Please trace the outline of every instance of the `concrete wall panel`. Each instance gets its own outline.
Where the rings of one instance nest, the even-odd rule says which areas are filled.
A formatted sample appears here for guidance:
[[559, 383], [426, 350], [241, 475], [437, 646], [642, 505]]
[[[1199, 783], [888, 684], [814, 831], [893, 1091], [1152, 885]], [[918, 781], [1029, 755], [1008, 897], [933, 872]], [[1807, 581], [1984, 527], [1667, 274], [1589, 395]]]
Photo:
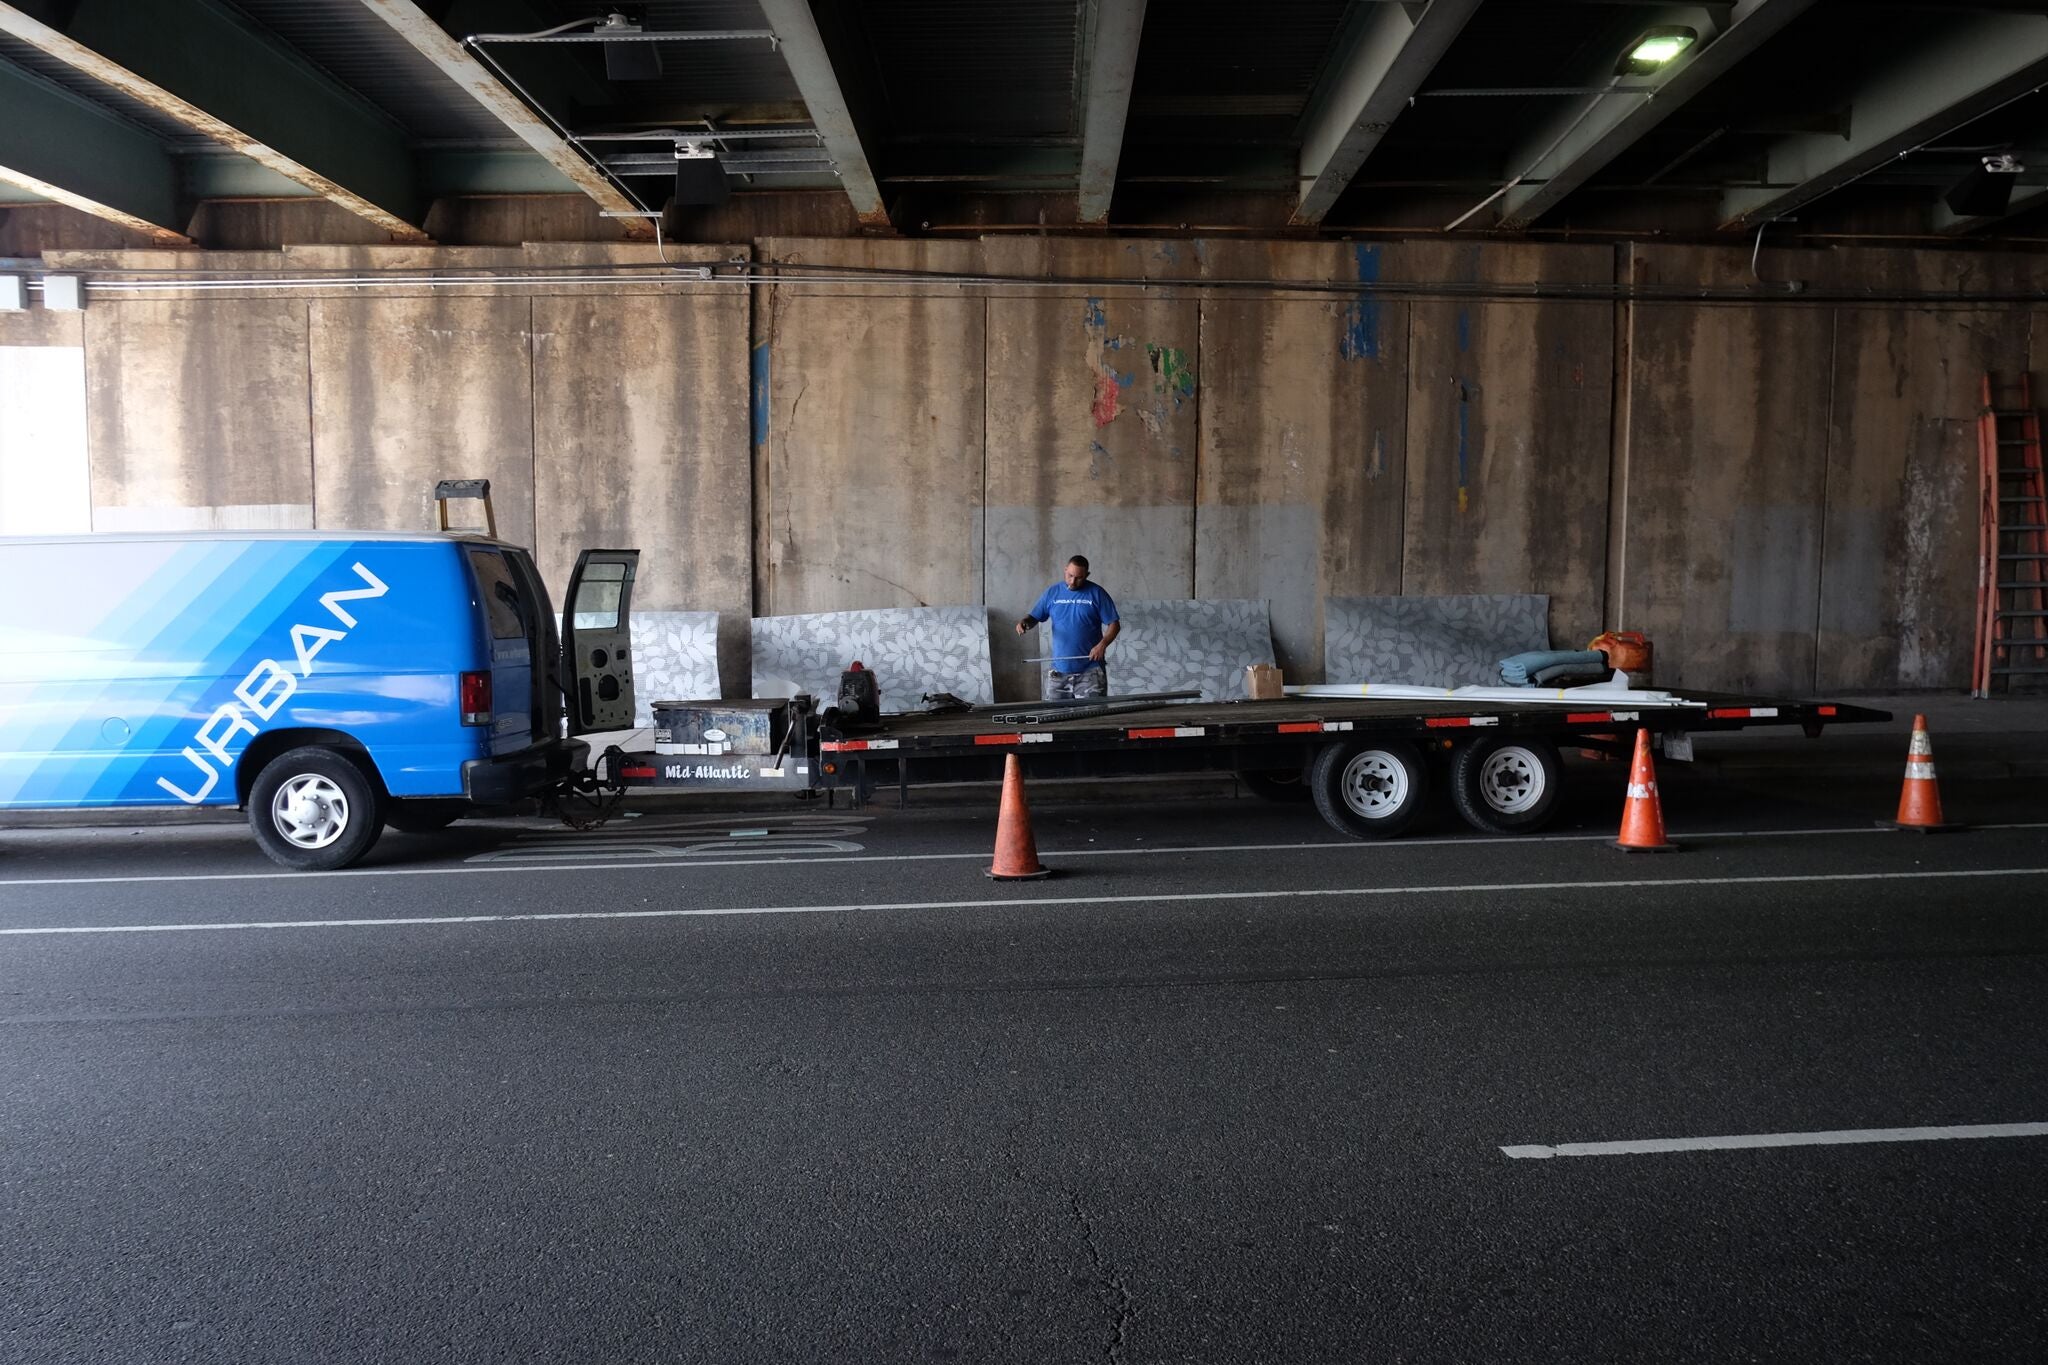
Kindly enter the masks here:
[[[1658, 682], [1689, 687], [1803, 693], [1813, 689], [1828, 422], [1827, 384], [1834, 337], [1833, 311], [1808, 307], [1708, 308], [1659, 303], [1634, 306], [1629, 383], [1631, 387], [1618, 626], [1652, 636]], [[1722, 286], [1751, 283], [1747, 252], [1656, 247], [1636, 249], [1636, 261], [1648, 282], [1701, 281]], [[1809, 253], [1766, 253], [1772, 278], [1810, 277], [1820, 263]]]
[[[1976, 423], [1981, 376], [1989, 369], [2015, 380], [2026, 349], [2026, 316], [2017, 310], [1979, 312], [1846, 308], [1838, 311], [1821, 582], [1817, 674], [1830, 688], [1968, 687], [1977, 581], [1978, 497]], [[1887, 251], [1868, 255], [1866, 281], [1917, 288], [1956, 288], [1959, 269], [1985, 263], [1963, 257]]]
[[[1255, 597], [1269, 602], [1276, 659], [1291, 680], [1322, 677], [1322, 603], [1326, 597], [1399, 592], [1406, 446], [1408, 301], [1364, 296], [1351, 301], [1279, 296], [1216, 295], [1203, 301], [1200, 480], [1195, 539], [1196, 597]], [[1356, 282], [1384, 278], [1398, 245], [1203, 243], [1203, 272], [1211, 278]]]
[[311, 526], [314, 497], [308, 405], [308, 303], [297, 298], [95, 299], [83, 314], [88, 396], [88, 432], [96, 529]]
[[533, 299], [533, 354], [536, 547], [547, 582], [559, 596], [581, 550], [601, 545], [637, 548], [643, 552], [634, 605], [655, 611], [708, 610], [743, 618], [751, 614], [752, 489], [747, 444], [747, 298], [740, 292], [716, 294], [554, 296]]
[[[1409, 595], [1539, 593], [1551, 596], [1551, 639], [1560, 645], [1581, 643], [1600, 631], [1604, 608], [1612, 401], [1613, 310], [1598, 303], [1418, 300], [1411, 310], [1405, 519], [1400, 592]], [[1605, 283], [1612, 278], [1613, 256], [1608, 248], [1546, 248], [1527, 245], [1457, 246], [1417, 243], [1403, 252], [1405, 269], [1436, 280]]]
[[[506, 539], [531, 546], [535, 533], [533, 491], [534, 422], [531, 349], [532, 300], [520, 296], [442, 294], [315, 300], [311, 306], [312, 412], [318, 524], [323, 528], [430, 529], [433, 525], [432, 488], [440, 478], [490, 479], [499, 532]], [[470, 507], [458, 505], [456, 515], [481, 520]]]
[[[991, 610], [1014, 621], [1076, 552], [1089, 557], [1095, 578], [1115, 597], [1186, 598], [1194, 595], [1194, 510], [1199, 449], [1200, 306], [1191, 291], [1078, 287], [998, 291], [989, 299], [986, 373], [988, 502], [1001, 516], [992, 518], [986, 585]], [[1190, 277], [1200, 268], [1191, 243], [1030, 239], [986, 243], [987, 268], [1001, 275], [1173, 279]], [[993, 660], [999, 696], [1027, 695], [1037, 667], [1023, 661], [1039, 640], [998, 633]]]
[[[820, 283], [762, 289], [754, 359], [756, 457], [761, 461], [756, 614], [781, 615], [883, 607], [976, 604], [982, 600], [983, 402], [980, 383], [985, 303], [954, 290], [912, 286]], [[958, 270], [972, 268], [974, 249], [970, 244], [773, 240], [760, 244], [764, 260], [809, 264]]]

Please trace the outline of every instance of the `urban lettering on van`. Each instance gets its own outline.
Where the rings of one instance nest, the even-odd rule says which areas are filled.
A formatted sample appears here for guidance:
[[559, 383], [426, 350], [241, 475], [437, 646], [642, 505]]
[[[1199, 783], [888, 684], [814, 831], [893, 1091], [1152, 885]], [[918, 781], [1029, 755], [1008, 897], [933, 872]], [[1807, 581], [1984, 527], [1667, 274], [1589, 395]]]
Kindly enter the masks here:
[[333, 590], [322, 595], [318, 603], [341, 627], [296, 622], [288, 629], [294, 657], [287, 661], [266, 658], [259, 661], [232, 691], [232, 699], [219, 705], [200, 726], [182, 755], [194, 767], [198, 781], [196, 791], [185, 791], [163, 776], [156, 779], [159, 787], [186, 804], [199, 804], [215, 789], [222, 771], [232, 768], [238, 750], [294, 696], [301, 681], [313, 675], [316, 657], [330, 644], [341, 642], [360, 622], [343, 603], [383, 597], [389, 588], [358, 560], [351, 567], [366, 586]]

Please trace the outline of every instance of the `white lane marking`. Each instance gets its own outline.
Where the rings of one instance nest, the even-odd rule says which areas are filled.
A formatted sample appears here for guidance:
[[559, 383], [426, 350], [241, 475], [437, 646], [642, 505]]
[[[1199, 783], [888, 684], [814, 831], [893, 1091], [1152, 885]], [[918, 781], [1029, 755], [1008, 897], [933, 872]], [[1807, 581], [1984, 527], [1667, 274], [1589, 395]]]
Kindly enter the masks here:
[[1527, 892], [1803, 884], [2011, 877], [2048, 877], [2048, 867], [1940, 871], [1655, 879], [1606, 879], [1544, 882], [1459, 884], [1138, 894], [1117, 896], [1079, 896], [642, 910], [538, 912], [490, 915], [401, 917], [396, 918], [0, 928], [0, 936], [35, 936], [263, 929], [346, 928], [532, 922], [687, 918], [692, 917], [885, 912], [1172, 903]]
[[[257, 872], [0, 879], [0, 887], [218, 882], [455, 875], [473, 873], [651, 870], [660, 868], [799, 865], [804, 866], [987, 859], [988, 851], [950, 853], [716, 859], [678, 855], [666, 861], [607, 863], [565, 852], [561, 856], [580, 860], [553, 865], [508, 859], [499, 864], [470, 861], [455, 865], [314, 872], [277, 870]], [[1382, 841], [1370, 840], [1245, 844], [1067, 849], [1040, 848], [1041, 856], [1062, 860], [1074, 858], [1265, 852], [1324, 852], [1341, 850], [1394, 853], [1486, 845], [1528, 845], [1555, 842], [1613, 843], [1613, 833], [1485, 836]], [[1687, 842], [1763, 838], [1857, 836], [1898, 837], [1895, 830], [1874, 823], [1870, 826], [1823, 829], [1766, 829], [1693, 833], [1674, 828], [1666, 832]], [[1973, 830], [2048, 830], [2048, 822], [1970, 825]]]
[[1499, 1149], [1511, 1159], [1543, 1159], [1566, 1157], [1633, 1155], [1761, 1148], [2048, 1136], [2048, 1123], [2011, 1123], [1760, 1134], [1669, 1139], [1505, 1146]]

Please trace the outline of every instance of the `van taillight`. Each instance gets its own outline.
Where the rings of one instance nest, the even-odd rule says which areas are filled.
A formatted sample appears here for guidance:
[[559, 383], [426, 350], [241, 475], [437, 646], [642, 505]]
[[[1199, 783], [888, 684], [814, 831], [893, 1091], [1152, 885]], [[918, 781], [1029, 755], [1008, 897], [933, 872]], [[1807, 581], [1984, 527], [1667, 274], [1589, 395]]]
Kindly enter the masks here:
[[461, 721], [462, 725], [487, 726], [492, 722], [492, 697], [491, 674], [487, 671], [468, 671], [460, 674], [460, 699]]

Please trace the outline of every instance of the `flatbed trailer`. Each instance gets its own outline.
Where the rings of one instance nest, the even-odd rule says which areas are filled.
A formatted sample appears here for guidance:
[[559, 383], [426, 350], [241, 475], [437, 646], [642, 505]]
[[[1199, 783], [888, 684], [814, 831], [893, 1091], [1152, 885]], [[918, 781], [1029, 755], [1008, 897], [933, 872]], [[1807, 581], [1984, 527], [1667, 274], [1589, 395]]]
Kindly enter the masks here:
[[1702, 692], [1664, 694], [1698, 705], [1576, 708], [1554, 703], [1311, 697], [1217, 702], [1172, 702], [1111, 714], [1029, 724], [998, 722], [995, 717], [1031, 708], [1025, 703], [886, 715], [865, 726], [849, 726], [835, 709], [817, 713], [806, 696], [793, 700], [780, 728], [784, 739], [773, 754], [629, 752], [610, 755], [606, 781], [655, 790], [729, 790], [846, 793], [858, 804], [879, 787], [1000, 780], [1007, 757], [1016, 754], [1029, 777], [1077, 778], [1212, 772], [1237, 772], [1262, 796], [1311, 800], [1331, 827], [1356, 838], [1389, 837], [1406, 831], [1421, 814], [1428, 789], [1446, 780], [1460, 813], [1477, 828], [1498, 833], [1532, 832], [1548, 821], [1564, 781], [1559, 752], [1570, 747], [1624, 753], [1638, 730], [1648, 731], [1669, 756], [1685, 756], [1690, 735], [1763, 726], [1797, 726], [1814, 738], [1828, 725], [1887, 721], [1890, 713], [1844, 703], [1770, 699]]

